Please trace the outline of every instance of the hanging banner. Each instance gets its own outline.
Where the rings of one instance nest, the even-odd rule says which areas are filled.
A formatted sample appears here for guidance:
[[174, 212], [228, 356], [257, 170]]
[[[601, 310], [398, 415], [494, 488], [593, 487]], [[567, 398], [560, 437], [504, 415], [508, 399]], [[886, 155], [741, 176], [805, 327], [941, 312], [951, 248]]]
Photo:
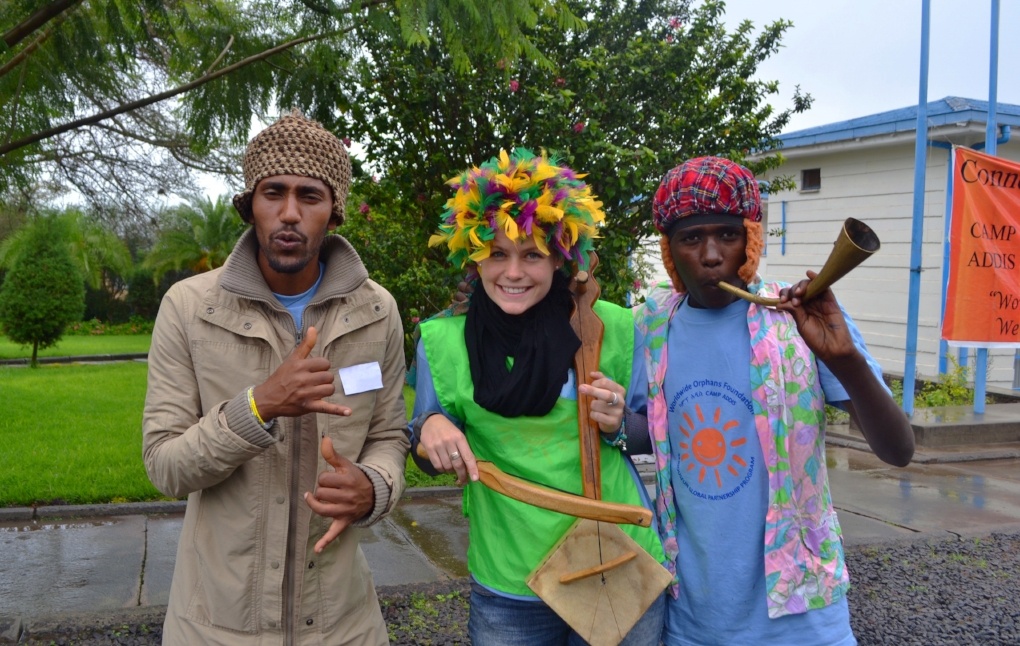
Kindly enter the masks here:
[[957, 146], [953, 152], [952, 208], [950, 234], [949, 270], [942, 338], [950, 344], [978, 347], [1020, 347], [1020, 164]]

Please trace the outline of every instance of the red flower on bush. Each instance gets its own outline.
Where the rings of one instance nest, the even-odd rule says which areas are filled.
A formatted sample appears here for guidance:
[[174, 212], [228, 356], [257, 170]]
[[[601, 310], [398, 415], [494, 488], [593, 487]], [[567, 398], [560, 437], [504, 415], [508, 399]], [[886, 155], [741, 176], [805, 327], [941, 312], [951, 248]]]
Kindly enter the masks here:
[[578, 122], [574, 124], [573, 129], [576, 133], [582, 133], [585, 128], [585, 123], [583, 122]]
[[518, 81], [519, 80], [513, 79], [509, 82], [509, 87], [512, 93], [513, 92], [517, 92], [519, 88], [520, 85]]
[[367, 215], [370, 213], [370, 207], [366, 202], [362, 202], [359, 207], [360, 214]]
[[351, 141], [349, 137], [345, 137], [341, 140], [345, 146], [349, 148], [351, 144]]
[[557, 77], [555, 81], [555, 85], [560, 88], [565, 87], [566, 84], [566, 80], [562, 77]]

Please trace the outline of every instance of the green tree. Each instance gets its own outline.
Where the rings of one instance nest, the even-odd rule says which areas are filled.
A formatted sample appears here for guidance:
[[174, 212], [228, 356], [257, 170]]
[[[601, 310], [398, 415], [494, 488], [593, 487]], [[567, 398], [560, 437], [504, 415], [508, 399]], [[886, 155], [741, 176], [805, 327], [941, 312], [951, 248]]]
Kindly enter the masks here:
[[[124, 280], [132, 273], [133, 265], [130, 252], [122, 240], [80, 209], [73, 207], [60, 212], [46, 211], [53, 218], [60, 220], [60, 228], [66, 232], [66, 241], [73, 261], [89, 287], [99, 290], [112, 283]], [[24, 226], [0, 243], [0, 268], [10, 268], [16, 258], [23, 254], [35, 227], [50, 228], [52, 224], [47, 217], [36, 217], [26, 221]]]
[[[587, 30], [567, 35], [542, 23], [528, 34], [553, 66], [482, 56], [469, 72], [460, 72], [447, 52], [434, 46], [423, 49], [403, 46], [396, 21], [362, 33], [367, 53], [352, 70], [353, 101], [334, 126], [364, 144], [367, 164], [379, 172], [378, 185], [362, 177], [371, 212], [401, 221], [404, 235], [416, 241], [407, 255], [379, 259], [396, 267], [401, 275], [424, 274], [450, 289], [452, 280], [439, 251], [424, 249], [450, 191], [443, 182], [464, 167], [516, 146], [547, 150], [587, 176], [608, 214], [598, 249], [601, 262], [598, 274], [605, 298], [622, 303], [639, 274], [635, 250], [652, 232], [650, 202], [663, 173], [684, 158], [705, 154], [721, 154], [740, 161], [750, 151], [771, 150], [793, 113], [809, 109], [810, 97], [794, 90], [790, 108], [776, 111], [767, 102], [779, 89], [776, 82], [755, 79], [758, 66], [777, 50], [790, 23], [779, 19], [756, 32], [748, 20], [730, 32], [723, 23], [724, 3], [712, 0], [696, 5], [688, 0], [569, 0], [570, 11], [586, 20]], [[757, 172], [777, 166], [780, 158], [773, 154], [749, 165]], [[420, 307], [419, 303], [400, 302], [403, 307]]]
[[167, 273], [186, 270], [192, 273], [201, 273], [221, 266], [226, 260], [238, 239], [248, 225], [240, 218], [229, 201], [221, 196], [214, 202], [206, 198], [195, 199], [189, 204], [180, 205], [169, 212], [165, 225], [157, 235], [156, 243], [143, 262], [142, 267], [152, 271], [153, 280], [158, 283]]
[[189, 3], [160, 0], [8, 0], [0, 4], [0, 125], [0, 192], [38, 193], [34, 187], [47, 183], [72, 187], [94, 207], [123, 216], [108, 223], [112, 227], [145, 220], [165, 194], [187, 195], [194, 182], [191, 172], [198, 170], [236, 177], [239, 147], [247, 140], [253, 114], [264, 120], [294, 104], [319, 119], [348, 104], [347, 88], [332, 81], [362, 49], [354, 30], [370, 30], [376, 21], [395, 19], [401, 43], [440, 45], [462, 69], [478, 51], [494, 51], [509, 59], [541, 56], [525, 31], [543, 21], [565, 26], [578, 24], [562, 0], [198, 0]]
[[359, 184], [348, 200], [346, 222], [338, 231], [354, 246], [369, 272], [371, 278], [386, 287], [398, 302], [405, 333], [405, 354], [409, 361], [414, 351], [412, 337], [414, 327], [419, 321], [446, 307], [450, 302], [452, 290], [460, 273], [435, 259], [435, 252], [426, 248], [424, 241], [416, 234], [435, 224], [432, 214], [420, 208], [414, 211], [405, 210], [398, 195], [389, 189], [394, 185], [387, 182], [366, 181]]
[[31, 367], [37, 367], [38, 348], [47, 348], [59, 341], [67, 325], [80, 319], [84, 309], [84, 281], [70, 255], [67, 226], [59, 217], [48, 216], [32, 227], [21, 251], [6, 274], [0, 293], [0, 330], [14, 342], [32, 346]]

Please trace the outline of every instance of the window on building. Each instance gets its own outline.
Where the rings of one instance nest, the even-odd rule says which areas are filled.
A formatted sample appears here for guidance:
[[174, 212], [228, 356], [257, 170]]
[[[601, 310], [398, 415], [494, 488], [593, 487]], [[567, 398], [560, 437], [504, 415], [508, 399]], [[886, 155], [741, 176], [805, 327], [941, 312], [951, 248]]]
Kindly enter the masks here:
[[815, 168], [813, 169], [803, 169], [801, 175], [801, 192], [819, 191], [821, 186], [820, 168]]

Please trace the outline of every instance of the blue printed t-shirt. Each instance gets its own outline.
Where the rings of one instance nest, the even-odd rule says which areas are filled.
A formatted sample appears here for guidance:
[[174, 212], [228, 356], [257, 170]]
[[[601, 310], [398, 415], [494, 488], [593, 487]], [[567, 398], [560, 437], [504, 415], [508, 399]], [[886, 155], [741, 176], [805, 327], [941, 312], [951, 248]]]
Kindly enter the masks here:
[[[664, 638], [666, 645], [755, 644], [802, 646], [856, 645], [850, 626], [846, 599], [824, 608], [773, 619], [768, 619], [764, 575], [764, 535], [768, 490], [767, 472], [752, 413], [750, 381], [750, 339], [747, 321], [748, 302], [739, 299], [724, 309], [696, 309], [684, 302], [671, 321], [668, 336], [670, 363], [664, 385], [672, 463], [670, 467], [677, 511], [679, 599], [670, 596]], [[819, 376], [827, 402], [849, 400], [849, 396], [829, 370], [819, 363]]]

